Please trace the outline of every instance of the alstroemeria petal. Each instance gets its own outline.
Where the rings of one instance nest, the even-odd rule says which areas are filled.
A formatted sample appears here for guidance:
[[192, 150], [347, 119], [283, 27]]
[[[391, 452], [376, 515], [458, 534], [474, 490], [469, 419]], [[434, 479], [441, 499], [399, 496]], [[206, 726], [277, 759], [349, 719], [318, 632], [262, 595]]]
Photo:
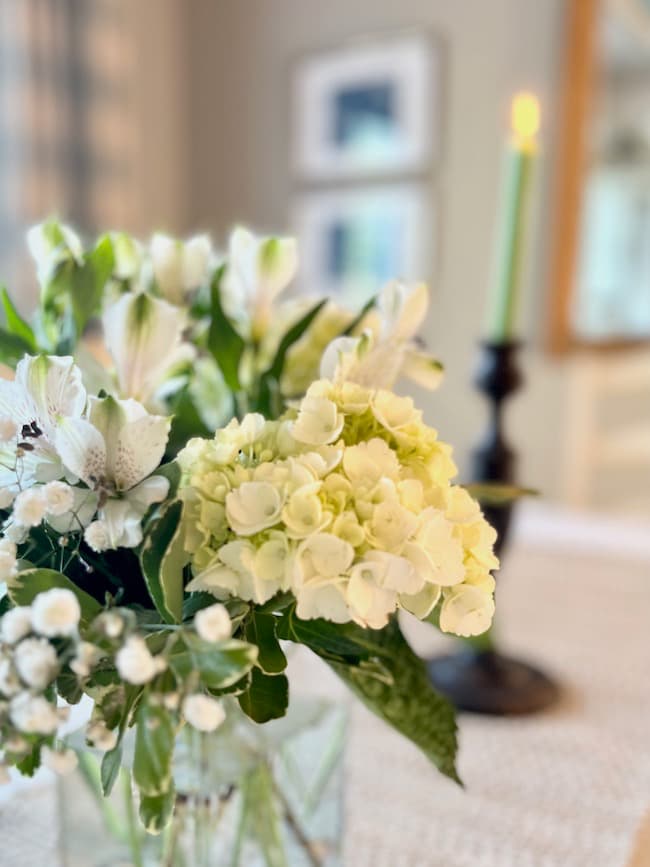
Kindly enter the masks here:
[[114, 480], [118, 490], [127, 491], [151, 474], [159, 465], [165, 452], [171, 423], [169, 417], [146, 415], [136, 420], [127, 423], [120, 432], [117, 442], [117, 454], [114, 467]]
[[170, 358], [179, 346], [185, 322], [184, 314], [176, 307], [162, 300], [143, 293], [139, 294], [127, 293], [107, 309], [103, 318], [105, 340], [115, 364], [121, 394], [146, 403], [159, 385], [170, 365]]
[[427, 284], [421, 283], [410, 286], [399, 282], [391, 282], [385, 286], [380, 295], [378, 301], [379, 310], [383, 320], [382, 337], [400, 340], [410, 340], [417, 333], [425, 318], [429, 301]]
[[58, 423], [55, 436], [55, 447], [63, 463], [68, 470], [87, 484], [92, 487], [105, 476], [106, 468], [106, 445], [100, 432], [87, 420], [76, 418], [61, 418]]
[[75, 417], [81, 416], [86, 404], [86, 392], [82, 382], [81, 373], [74, 363], [74, 358], [67, 356], [30, 356], [23, 359], [17, 364], [15, 382], [18, 387], [28, 394], [33, 406], [33, 412], [44, 433], [49, 437], [53, 435], [58, 416]]
[[432, 390], [438, 388], [442, 381], [444, 373], [443, 365], [438, 360], [426, 353], [413, 349], [408, 349], [405, 354], [401, 374], [425, 388]]

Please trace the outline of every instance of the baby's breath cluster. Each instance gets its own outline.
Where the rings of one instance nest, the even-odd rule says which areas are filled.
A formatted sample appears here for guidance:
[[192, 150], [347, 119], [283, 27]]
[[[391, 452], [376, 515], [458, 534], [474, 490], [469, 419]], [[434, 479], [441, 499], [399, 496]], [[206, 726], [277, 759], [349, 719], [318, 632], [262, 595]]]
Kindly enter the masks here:
[[399, 607], [423, 619], [440, 603], [440, 628], [464, 636], [482, 633], [490, 624], [494, 610], [492, 570], [499, 565], [493, 551], [495, 533], [468, 492], [450, 482], [456, 472], [449, 449], [425, 423], [410, 398], [348, 382], [318, 381], [309, 388], [299, 407], [277, 422], [270, 422], [255, 414], [231, 423], [211, 440], [193, 439], [179, 457], [185, 478], [180, 492], [185, 504], [186, 543], [195, 575], [187, 590], [212, 592], [218, 599], [233, 596], [263, 604], [282, 590], [295, 594], [297, 615], [302, 619], [322, 618], [339, 623], [350, 621], [379, 630]]

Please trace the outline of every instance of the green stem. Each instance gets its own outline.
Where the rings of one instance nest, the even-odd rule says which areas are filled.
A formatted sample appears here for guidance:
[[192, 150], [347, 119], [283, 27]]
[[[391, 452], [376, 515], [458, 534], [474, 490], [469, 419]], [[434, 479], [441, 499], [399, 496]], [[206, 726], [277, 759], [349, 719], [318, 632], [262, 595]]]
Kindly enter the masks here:
[[135, 812], [133, 800], [133, 790], [130, 773], [123, 769], [121, 772], [121, 776], [127, 823], [128, 838], [129, 840], [131, 853], [135, 867], [144, 867], [144, 863], [142, 857], [140, 828], [137, 816]]

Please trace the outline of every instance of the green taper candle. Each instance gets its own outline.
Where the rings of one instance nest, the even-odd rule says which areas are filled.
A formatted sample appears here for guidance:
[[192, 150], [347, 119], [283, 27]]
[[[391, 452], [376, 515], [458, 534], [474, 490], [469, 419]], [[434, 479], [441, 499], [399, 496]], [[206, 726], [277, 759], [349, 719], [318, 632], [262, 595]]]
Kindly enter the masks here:
[[503, 343], [516, 338], [516, 325], [521, 293], [522, 265], [526, 249], [526, 231], [534, 165], [537, 158], [537, 147], [536, 134], [539, 128], [540, 112], [538, 100], [532, 94], [522, 93], [514, 97], [512, 105], [512, 136], [507, 146], [504, 171], [496, 254], [488, 311], [488, 339], [495, 343]]

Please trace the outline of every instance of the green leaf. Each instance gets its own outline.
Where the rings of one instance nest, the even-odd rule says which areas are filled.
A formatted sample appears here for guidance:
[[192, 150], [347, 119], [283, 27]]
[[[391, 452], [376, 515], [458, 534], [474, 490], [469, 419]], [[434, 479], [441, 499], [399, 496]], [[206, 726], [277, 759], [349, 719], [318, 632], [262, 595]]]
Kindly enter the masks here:
[[249, 688], [237, 698], [244, 713], [257, 723], [262, 723], [282, 717], [286, 714], [289, 700], [289, 684], [285, 675], [268, 675], [258, 668], [254, 668], [251, 674], [251, 682]]
[[327, 297], [319, 302], [294, 324], [285, 334], [281, 340], [273, 360], [271, 364], [264, 375], [272, 378], [279, 382], [283, 371], [287, 353], [293, 344], [298, 341], [309, 327], [324, 305], [328, 302]]
[[111, 238], [107, 235], [100, 238], [94, 250], [85, 254], [83, 264], [74, 268], [71, 275], [70, 284], [70, 296], [78, 335], [80, 335], [91, 316], [98, 312], [104, 289], [112, 273], [115, 261]]
[[377, 299], [374, 296], [368, 300], [359, 313], [341, 333], [340, 336], [350, 336], [361, 323], [366, 315], [376, 304]]
[[146, 831], [150, 834], [159, 834], [165, 827], [171, 818], [173, 812], [175, 801], [175, 792], [173, 786], [165, 793], [158, 796], [144, 796], [141, 798], [139, 810], [140, 819]]
[[141, 566], [147, 587], [155, 606], [165, 623], [177, 623], [181, 621], [183, 600], [183, 569], [189, 558], [184, 547], [184, 529], [181, 521], [183, 505], [180, 501], [175, 501], [162, 511], [159, 517], [154, 520], [147, 531], [140, 555]]
[[353, 623], [337, 624], [321, 619], [302, 620], [295, 615], [295, 604], [291, 608], [287, 609], [277, 623], [277, 634], [279, 638], [304, 644], [323, 657], [330, 657], [352, 664], [357, 664], [362, 660], [369, 660], [371, 656], [383, 653], [372, 638], [373, 633], [360, 627]]
[[38, 346], [32, 329], [25, 320], [23, 320], [13, 304], [7, 292], [6, 288], [3, 287], [1, 291], [1, 299], [4, 310], [7, 329], [12, 335], [21, 339], [29, 348], [29, 352], [35, 355], [38, 351]]
[[245, 342], [235, 329], [223, 310], [220, 291], [221, 281], [225, 272], [225, 266], [221, 266], [216, 273], [211, 284], [211, 319], [207, 342], [208, 348], [215, 359], [220, 368], [226, 383], [232, 392], [240, 391], [239, 366], [245, 346]]
[[20, 762], [16, 763], [16, 767], [23, 776], [32, 777], [41, 765], [41, 747], [39, 743], [33, 745], [31, 750]]
[[78, 704], [83, 694], [83, 691], [80, 686], [78, 677], [66, 667], [59, 675], [56, 680], [57, 692], [68, 704], [73, 705]]
[[175, 397], [170, 408], [173, 415], [167, 448], [168, 454], [175, 455], [183, 448], [192, 437], [209, 437], [213, 434], [204, 423], [187, 388], [183, 388]]
[[233, 639], [227, 642], [217, 644], [203, 640], [196, 634], [186, 631], [175, 645], [169, 660], [170, 666], [179, 680], [185, 681], [193, 674], [198, 675], [203, 685], [211, 689], [227, 688], [241, 679], [246, 673], [252, 669], [257, 659], [257, 648], [247, 643]]
[[170, 485], [168, 494], [168, 498], [170, 499], [176, 496], [180, 482], [181, 476], [181, 469], [177, 462], [174, 460], [160, 466], [155, 470], [154, 475], [158, 476], [162, 476], [168, 480]]
[[168, 793], [172, 784], [171, 769], [175, 732], [169, 712], [164, 708], [143, 702], [138, 709], [133, 768], [134, 781], [143, 796], [155, 797]]
[[244, 628], [244, 634], [247, 641], [258, 647], [258, 653], [257, 666], [265, 673], [271, 675], [279, 674], [286, 669], [287, 660], [276, 635], [276, 618], [272, 615], [253, 610]]
[[469, 493], [483, 505], [492, 506], [499, 506], [506, 505], [524, 497], [531, 496], [538, 496], [540, 492], [534, 489], [520, 487], [515, 485], [496, 482], [480, 482], [476, 483], [470, 483], [463, 486]]
[[455, 764], [457, 749], [457, 729], [454, 709], [449, 702], [435, 691], [429, 682], [425, 663], [414, 654], [401, 633], [398, 623], [395, 618], [385, 629], [378, 631], [368, 630], [382, 657], [382, 664], [392, 675], [393, 683], [389, 685], [376, 677], [370, 677], [360, 668], [327, 659], [331, 666], [368, 708], [416, 744], [442, 773], [460, 783]]
[[109, 796], [118, 777], [122, 764], [122, 758], [123, 752], [121, 743], [118, 743], [115, 747], [104, 754], [101, 764], [101, 784], [104, 797]]
[[26, 354], [31, 354], [31, 346], [20, 337], [11, 333], [4, 328], [0, 328], [0, 362], [12, 367]]
[[38, 594], [54, 587], [68, 589], [74, 593], [80, 603], [82, 624], [87, 625], [103, 610], [101, 604], [87, 593], [79, 588], [63, 574], [52, 569], [38, 568], [31, 568], [20, 572], [7, 580], [7, 589], [12, 601], [15, 605], [30, 605]]

